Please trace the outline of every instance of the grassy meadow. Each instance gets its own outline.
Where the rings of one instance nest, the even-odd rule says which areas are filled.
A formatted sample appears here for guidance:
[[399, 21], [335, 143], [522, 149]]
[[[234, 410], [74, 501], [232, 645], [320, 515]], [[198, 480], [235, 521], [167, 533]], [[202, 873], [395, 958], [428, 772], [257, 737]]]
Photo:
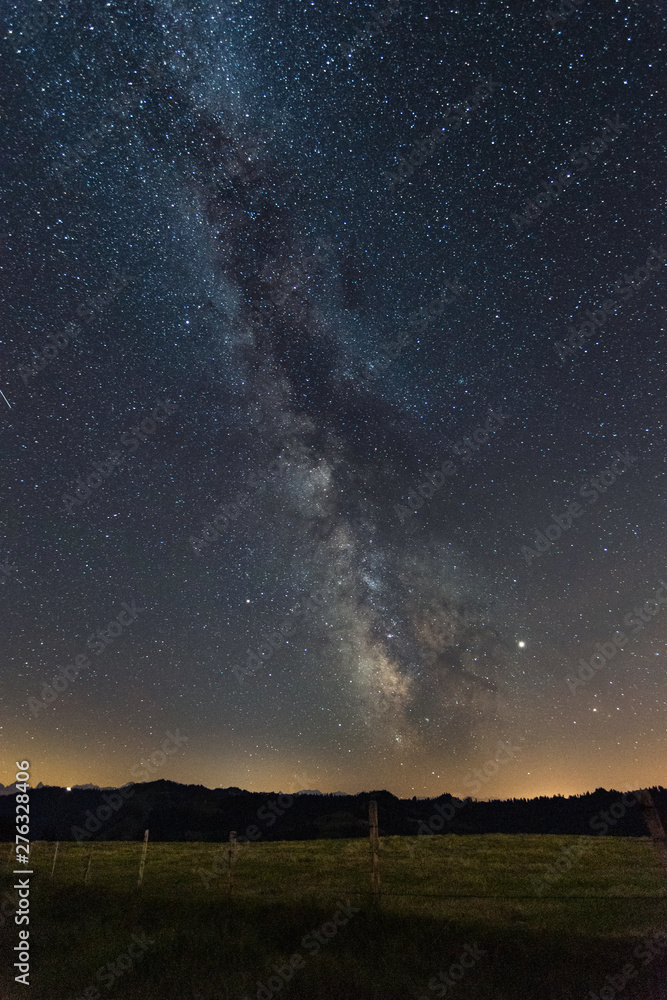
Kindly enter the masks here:
[[[137, 886], [142, 843], [100, 842], [91, 846], [61, 842], [52, 878], [54, 843], [33, 844], [30, 924], [31, 984], [29, 990], [13, 981], [10, 955], [18, 940], [18, 928], [8, 918], [0, 930], [3, 961], [0, 971], [1, 1000], [30, 996], [34, 1000], [244, 1000], [415, 1000], [445, 996], [461, 1000], [599, 1000], [653, 1000], [667, 1000], [667, 909], [667, 892], [649, 839], [588, 837], [583, 854], [536, 895], [536, 882], [580, 840], [576, 837], [519, 835], [443, 836], [381, 839], [382, 896], [378, 902], [370, 896], [369, 841], [358, 839], [253, 844], [239, 848], [229, 869], [227, 844], [149, 843], [143, 885]], [[7, 865], [9, 845], [3, 845], [0, 894], [10, 890], [15, 879]]]

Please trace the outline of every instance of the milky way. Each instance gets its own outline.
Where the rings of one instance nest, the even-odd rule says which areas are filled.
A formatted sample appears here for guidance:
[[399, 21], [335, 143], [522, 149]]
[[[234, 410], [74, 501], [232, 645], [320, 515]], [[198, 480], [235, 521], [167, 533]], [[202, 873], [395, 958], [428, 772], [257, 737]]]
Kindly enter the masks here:
[[[572, 690], [582, 659], [624, 627], [624, 617], [651, 597], [664, 573], [664, 345], [659, 310], [667, 258], [657, 70], [661, 60], [659, 7], [593, 3], [565, 18], [534, 5], [445, 9], [421, 1], [415, 4], [301, 4], [268, 10], [258, 3], [48, 4], [46, 17], [19, 3], [3, 15], [7, 67], [2, 235], [5, 479], [3, 732], [7, 761], [32, 753], [37, 781], [118, 783], [177, 724], [190, 741], [160, 776], [215, 786], [288, 787], [301, 774], [322, 791], [386, 787], [400, 794], [467, 793], [465, 777], [511, 739], [522, 751], [498, 771], [483, 794], [521, 795], [656, 782], [664, 752], [665, 622], [659, 610], [592, 679]], [[123, 602], [136, 601], [142, 613], [98, 655], [90, 639], [116, 619]], [[631, 460], [590, 498], [590, 483], [614, 463], [618, 451]], [[60, 692], [53, 677], [86, 652], [90, 661]], [[563, 520], [578, 499], [582, 514]]]

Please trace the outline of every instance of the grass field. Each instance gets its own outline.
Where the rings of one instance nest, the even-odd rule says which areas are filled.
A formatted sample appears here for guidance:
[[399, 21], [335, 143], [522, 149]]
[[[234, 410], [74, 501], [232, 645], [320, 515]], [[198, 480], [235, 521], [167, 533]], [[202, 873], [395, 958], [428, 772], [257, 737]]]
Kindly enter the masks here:
[[[381, 840], [382, 896], [378, 904], [369, 896], [369, 844], [363, 840], [257, 843], [239, 850], [228, 874], [227, 845], [188, 843], [149, 843], [143, 885], [137, 888], [141, 843], [99, 842], [92, 847], [61, 843], [54, 876], [50, 876], [55, 844], [33, 844], [30, 918], [31, 984], [29, 990], [13, 981], [12, 950], [18, 942], [18, 928], [8, 919], [0, 931], [2, 1000], [28, 996], [36, 1000], [112, 997], [119, 1000], [269, 1000], [273, 997], [316, 1000], [415, 1000], [445, 996], [463, 1000], [613, 1000], [667, 1000], [667, 893], [649, 839], [589, 838], [582, 856], [537, 895], [535, 884], [580, 838], [557, 836], [444, 836], [411, 838], [389, 837]], [[2, 891], [9, 890], [15, 879], [2, 861]]]

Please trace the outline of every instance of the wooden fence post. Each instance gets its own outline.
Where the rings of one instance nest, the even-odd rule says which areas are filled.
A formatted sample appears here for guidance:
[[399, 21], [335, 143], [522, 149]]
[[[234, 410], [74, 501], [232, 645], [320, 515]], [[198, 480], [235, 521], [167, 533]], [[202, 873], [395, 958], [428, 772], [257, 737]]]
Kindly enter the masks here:
[[371, 800], [369, 803], [369, 828], [370, 844], [371, 866], [371, 888], [375, 901], [379, 900], [381, 883], [380, 878], [378, 814], [377, 801]]
[[84, 884], [87, 884], [91, 865], [93, 849], [93, 844], [91, 843], [89, 851], [88, 860], [85, 873], [84, 880]]
[[663, 873], [667, 878], [667, 830], [649, 789], [640, 789], [634, 793], [637, 799], [659, 860]]
[[230, 831], [229, 838], [228, 861], [228, 891], [231, 897], [233, 881], [232, 880], [232, 866], [237, 842], [236, 841], [236, 831]]
[[58, 852], [59, 846], [59, 842], [56, 842], [56, 845], [53, 858], [53, 862], [50, 877], [52, 878], [54, 874]]
[[149, 835], [149, 830], [147, 829], [145, 830], [144, 839], [142, 853], [140, 864], [138, 880], [138, 887], [142, 885], [145, 864], [147, 852], [148, 841]]

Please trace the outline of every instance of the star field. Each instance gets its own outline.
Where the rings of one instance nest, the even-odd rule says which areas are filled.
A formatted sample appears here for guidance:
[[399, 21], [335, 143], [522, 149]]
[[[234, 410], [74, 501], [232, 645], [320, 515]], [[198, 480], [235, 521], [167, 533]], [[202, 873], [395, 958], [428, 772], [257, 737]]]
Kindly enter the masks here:
[[[328, 791], [387, 788], [398, 795], [467, 794], [465, 777], [496, 755], [499, 740], [521, 747], [480, 793], [487, 797], [581, 792], [601, 785], [623, 789], [660, 783], [665, 743], [667, 600], [665, 541], [664, 268], [667, 261], [661, 73], [664, 48], [660, 6], [591, 1], [565, 16], [536, 2], [444, 6], [426, 2], [203, 3], [46, 1], [8, 4], [2, 13], [2, 355], [3, 541], [0, 589], [3, 768], [29, 758], [35, 779], [54, 784], [122, 784], [176, 726], [189, 740], [155, 777], [254, 790], [307, 787]], [[580, 666], [622, 631], [626, 641], [581, 684]]]

